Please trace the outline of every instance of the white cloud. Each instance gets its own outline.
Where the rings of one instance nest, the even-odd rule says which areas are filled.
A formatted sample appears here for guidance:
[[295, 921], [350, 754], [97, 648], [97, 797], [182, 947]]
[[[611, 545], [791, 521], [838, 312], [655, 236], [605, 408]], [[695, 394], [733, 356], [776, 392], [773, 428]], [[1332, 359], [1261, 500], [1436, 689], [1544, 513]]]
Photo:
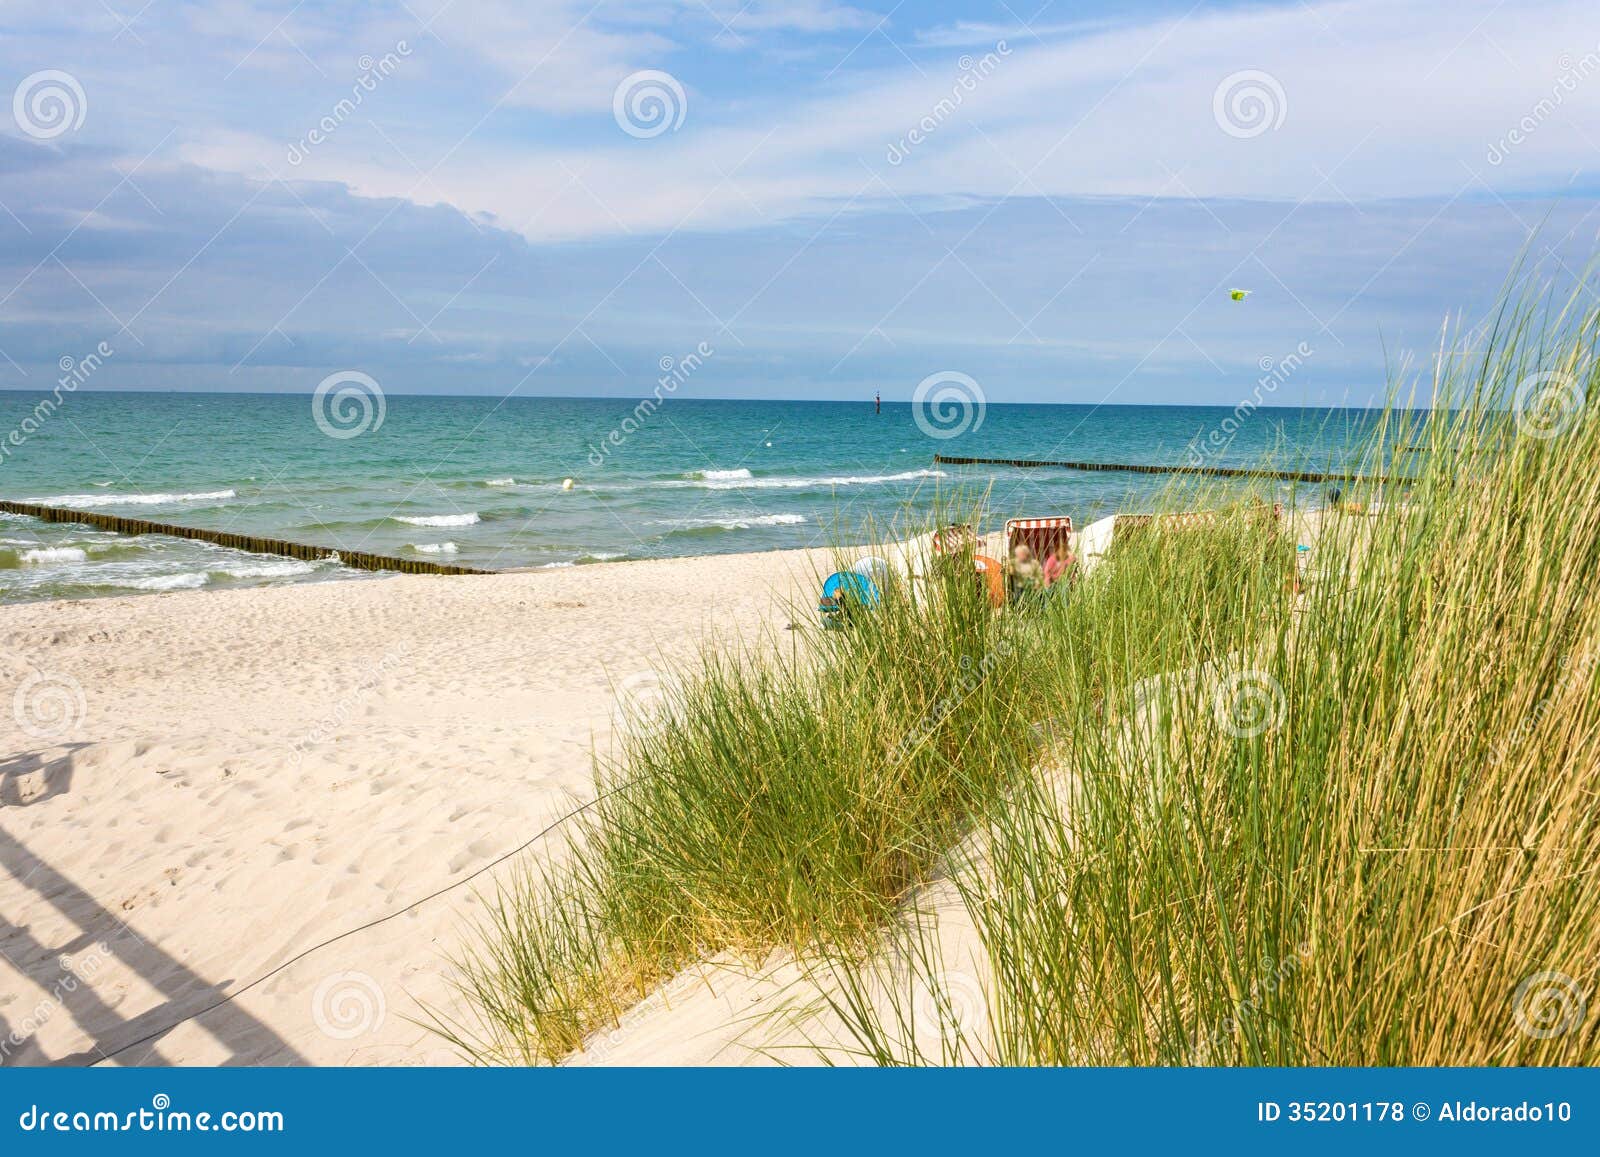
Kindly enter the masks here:
[[[140, 22], [163, 65], [136, 64], [118, 47], [113, 79], [88, 75], [92, 123], [151, 137], [179, 125], [168, 152], [219, 170], [341, 182], [362, 195], [448, 203], [543, 240], [687, 229], [737, 228], [851, 208], [931, 208], [1018, 195], [1307, 199], [1328, 201], [1559, 190], [1579, 171], [1593, 172], [1600, 126], [1600, 36], [1590, 0], [1530, 0], [1524, 3], [1351, 0], [1196, 13], [1140, 23], [1041, 25], [1040, 34], [970, 23], [927, 28], [887, 27], [917, 54], [850, 52], [880, 17], [830, 0], [776, 0], [739, 7], [717, 0], [649, 0], [613, 10], [570, 0], [411, 0], [334, 29], [311, 13], [232, 0], [222, 20], [190, 8], [194, 34], [208, 38], [189, 54], [232, 67], [246, 54], [297, 82], [243, 68], [219, 90], [204, 68], [178, 85], [171, 70], [180, 52]], [[381, 52], [399, 36], [409, 36], [416, 52], [330, 144], [289, 172], [284, 152], [350, 85], [356, 52]], [[638, 141], [614, 126], [610, 104], [618, 80], [641, 67], [671, 70], [689, 94], [683, 129]], [[809, 69], [785, 69], [771, 86], [733, 84], [716, 69], [728, 46], [722, 19], [751, 36], [782, 29], [831, 53]], [[1228, 134], [1213, 115], [1218, 84], [1240, 72], [1266, 73], [1281, 96], [1281, 124], [1257, 135]], [[980, 60], [1003, 39], [1006, 53], [986, 77], [962, 88], [963, 62]]]
[[[379, 195], [445, 199], [468, 212], [485, 212], [537, 239], [687, 228], [740, 227], [797, 214], [829, 214], [844, 202], [929, 204], [947, 198], [1102, 195], [1362, 199], [1482, 192], [1477, 177], [1500, 192], [1557, 187], [1594, 162], [1600, 112], [1600, 71], [1585, 77], [1502, 164], [1488, 163], [1489, 149], [1557, 87], [1564, 65], [1600, 51], [1591, 5], [1557, 0], [1503, 9], [1487, 0], [1440, 5], [1352, 0], [1343, 3], [1226, 12], [1097, 31], [1063, 42], [1007, 41], [1008, 56], [970, 91], [960, 89], [961, 61], [950, 58], [837, 76], [803, 95], [783, 93], [726, 107], [692, 87], [684, 130], [647, 141], [635, 141], [596, 118], [581, 145], [526, 144], [480, 133], [458, 144], [425, 125], [417, 133], [439, 137], [417, 155], [453, 154], [421, 187], [411, 167], [336, 149], [307, 172]], [[557, 73], [540, 72], [512, 100], [565, 109], [608, 106], [615, 75], [651, 60], [641, 41], [597, 35], [563, 44]], [[1244, 71], [1267, 72], [1282, 89], [1282, 126], [1245, 139], [1226, 133], [1214, 119], [1214, 94], [1225, 77]], [[516, 39], [507, 9], [474, 0], [470, 11], [504, 20], [470, 23], [478, 50], [507, 69], [548, 47], [544, 35]], [[899, 165], [888, 164], [887, 152], [930, 116], [938, 123]], [[555, 83], [580, 65], [595, 70], [586, 86]]]

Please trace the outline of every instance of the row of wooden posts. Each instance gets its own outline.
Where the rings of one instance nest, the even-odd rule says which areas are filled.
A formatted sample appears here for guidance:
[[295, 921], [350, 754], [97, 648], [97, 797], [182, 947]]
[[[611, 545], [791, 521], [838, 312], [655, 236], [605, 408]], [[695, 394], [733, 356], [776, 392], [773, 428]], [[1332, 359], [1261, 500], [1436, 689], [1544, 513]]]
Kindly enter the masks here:
[[1406, 479], [1391, 479], [1373, 475], [1302, 471], [1283, 471], [1253, 468], [1209, 466], [1132, 464], [952, 456], [935, 453], [934, 464], [1004, 466], [1020, 468], [1059, 468], [1082, 471], [1101, 471], [1155, 474], [1190, 474], [1226, 477], [1265, 479], [1313, 483], [1373, 484]]
[[491, 571], [428, 561], [398, 558], [376, 554], [231, 533], [37, 504], [0, 500], [0, 511], [27, 516], [54, 523], [76, 523], [127, 535], [156, 534], [202, 541], [246, 552], [277, 555], [307, 561], [322, 561], [335, 557], [342, 565], [370, 571], [393, 571], [412, 574], [464, 575], [496, 573]]

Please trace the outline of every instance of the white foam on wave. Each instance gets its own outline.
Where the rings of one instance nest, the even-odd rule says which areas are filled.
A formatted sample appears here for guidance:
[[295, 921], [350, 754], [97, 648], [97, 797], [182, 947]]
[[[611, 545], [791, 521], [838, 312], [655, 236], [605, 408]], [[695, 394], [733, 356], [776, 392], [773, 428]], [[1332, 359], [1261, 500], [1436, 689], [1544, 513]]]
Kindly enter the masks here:
[[281, 561], [216, 568], [217, 573], [240, 579], [293, 577], [313, 573], [317, 568], [315, 563], [290, 559], [279, 560]]
[[727, 481], [749, 479], [753, 476], [748, 468], [736, 468], [734, 469], [689, 471], [684, 477], [691, 480], [700, 481]]
[[205, 585], [209, 580], [209, 575], [205, 572], [186, 572], [177, 574], [153, 576], [139, 579], [128, 580], [125, 585], [135, 589], [154, 591], [161, 591], [187, 589], [195, 589]]
[[852, 485], [868, 485], [948, 477], [945, 471], [926, 469], [889, 474], [871, 475], [799, 477], [793, 478], [746, 477], [738, 478], [707, 478], [689, 482], [662, 481], [655, 485], [667, 487], [694, 486], [712, 490], [731, 489], [802, 489]]
[[47, 565], [63, 563], [82, 563], [88, 561], [85, 549], [70, 547], [43, 547], [21, 551], [20, 560], [23, 564], [38, 565]]
[[656, 525], [665, 525], [680, 529], [698, 529], [713, 528], [739, 530], [757, 527], [805, 524], [808, 520], [803, 515], [791, 513], [776, 513], [751, 516], [738, 516], [659, 520]]
[[508, 476], [508, 477], [488, 479], [484, 481], [484, 485], [492, 487], [505, 487], [515, 485], [516, 479]]
[[482, 521], [477, 511], [462, 514], [418, 516], [396, 516], [396, 521], [410, 525], [430, 527], [445, 527], [473, 525]]
[[410, 548], [419, 552], [428, 554], [451, 553], [457, 553], [459, 548], [454, 542], [447, 541], [440, 543], [429, 543], [411, 544]]
[[73, 507], [129, 505], [164, 505], [226, 500], [237, 497], [236, 491], [231, 489], [217, 491], [181, 493], [157, 493], [137, 495], [80, 494], [51, 496], [29, 499], [29, 502], [40, 505]]

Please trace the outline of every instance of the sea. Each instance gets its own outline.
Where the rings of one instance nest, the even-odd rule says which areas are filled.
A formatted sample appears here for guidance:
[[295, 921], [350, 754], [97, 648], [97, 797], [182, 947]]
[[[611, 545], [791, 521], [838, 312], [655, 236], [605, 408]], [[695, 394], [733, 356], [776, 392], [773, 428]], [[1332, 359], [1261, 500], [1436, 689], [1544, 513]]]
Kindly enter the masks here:
[[[836, 545], [910, 532], [945, 511], [968, 508], [981, 496], [990, 519], [1068, 514], [1081, 526], [1108, 513], [1150, 509], [1172, 501], [1170, 475], [939, 464], [934, 455], [1128, 463], [1327, 468], [1344, 463], [1372, 415], [1364, 410], [1184, 406], [986, 405], [967, 399], [948, 405], [812, 401], [607, 399], [119, 392], [73, 392], [42, 412], [36, 392], [0, 393], [0, 498], [326, 546], [330, 557], [316, 561], [257, 555], [164, 535], [130, 535], [0, 513], [0, 602], [365, 579], [334, 556], [359, 551], [489, 569], [572, 567], [614, 561]], [[1283, 485], [1281, 498], [1316, 505], [1323, 496]]]

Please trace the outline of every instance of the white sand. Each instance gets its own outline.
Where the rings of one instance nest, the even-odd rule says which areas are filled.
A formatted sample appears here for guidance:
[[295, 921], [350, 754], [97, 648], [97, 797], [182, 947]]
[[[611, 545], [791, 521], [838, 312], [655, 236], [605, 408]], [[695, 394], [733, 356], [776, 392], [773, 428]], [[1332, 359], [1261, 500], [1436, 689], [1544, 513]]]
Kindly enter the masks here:
[[[367, 1064], [453, 1063], [453, 1051], [415, 1022], [424, 1005], [459, 1014], [448, 962], [482, 909], [473, 892], [492, 888], [494, 873], [312, 953], [231, 1003], [163, 1031], [323, 940], [401, 910], [510, 851], [590, 792], [592, 751], [609, 743], [618, 684], [647, 688], [658, 659], [687, 659], [707, 637], [755, 639], [765, 626], [781, 633], [793, 605], [813, 605], [813, 568], [828, 565], [822, 552], [777, 553], [617, 564], [491, 577], [412, 577], [0, 607], [0, 962], [0, 1063], [93, 1062], [153, 1032], [159, 1039], [121, 1051], [112, 1064], [270, 1063]], [[66, 706], [70, 727], [54, 740], [18, 728], [16, 695], [25, 714]], [[628, 1048], [633, 1062], [713, 1060], [718, 1048]], [[704, 1029], [727, 1017], [707, 1006]]]

